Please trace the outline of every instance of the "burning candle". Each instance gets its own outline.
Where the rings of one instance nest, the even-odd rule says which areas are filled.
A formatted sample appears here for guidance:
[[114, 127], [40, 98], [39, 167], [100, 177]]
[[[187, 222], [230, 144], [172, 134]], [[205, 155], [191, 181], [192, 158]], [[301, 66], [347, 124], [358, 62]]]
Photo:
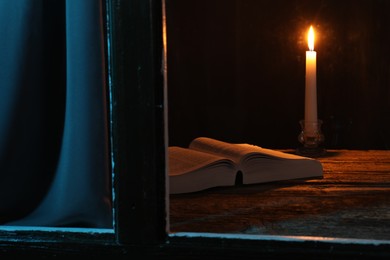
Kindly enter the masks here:
[[314, 50], [314, 34], [313, 27], [311, 26], [308, 33], [308, 43], [309, 51], [306, 51], [306, 68], [305, 91], [305, 130], [306, 134], [310, 136], [315, 134], [317, 131], [317, 101], [316, 78], [316, 53]]

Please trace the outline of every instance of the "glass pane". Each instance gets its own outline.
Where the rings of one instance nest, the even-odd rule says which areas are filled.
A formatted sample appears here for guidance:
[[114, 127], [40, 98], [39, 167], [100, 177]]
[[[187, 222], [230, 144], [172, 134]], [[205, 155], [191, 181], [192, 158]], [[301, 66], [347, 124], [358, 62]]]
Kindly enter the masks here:
[[279, 182], [235, 187], [215, 188], [197, 192], [170, 196], [170, 214], [171, 232], [208, 232], [242, 234], [315, 236], [389, 240], [388, 220], [385, 213], [390, 205], [385, 201], [389, 194], [389, 149], [390, 145], [389, 52], [390, 37], [388, 33], [390, 2], [382, 1], [310, 1], [296, 0], [292, 1], [224, 0], [187, 2], [183, 1], [167, 0], [169, 131], [169, 146], [187, 147], [194, 138], [204, 136], [234, 143], [248, 143], [293, 154], [300, 145], [298, 138], [301, 129], [300, 122], [305, 116], [306, 53], [309, 49], [307, 39], [308, 28], [313, 25], [315, 33], [317, 106], [318, 118], [322, 120], [322, 127], [326, 152], [318, 158], [324, 167], [324, 178], [320, 180]]

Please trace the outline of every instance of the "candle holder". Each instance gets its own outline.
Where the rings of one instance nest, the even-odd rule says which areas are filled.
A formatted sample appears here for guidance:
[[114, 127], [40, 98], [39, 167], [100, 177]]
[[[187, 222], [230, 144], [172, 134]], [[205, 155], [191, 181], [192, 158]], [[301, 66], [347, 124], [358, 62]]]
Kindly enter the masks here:
[[322, 120], [314, 121], [310, 121], [300, 120], [299, 122], [301, 127], [301, 131], [298, 137], [299, 142], [303, 145], [296, 150], [299, 155], [310, 157], [318, 157], [326, 153], [326, 151], [322, 145], [324, 141], [324, 136], [321, 129], [322, 125]]

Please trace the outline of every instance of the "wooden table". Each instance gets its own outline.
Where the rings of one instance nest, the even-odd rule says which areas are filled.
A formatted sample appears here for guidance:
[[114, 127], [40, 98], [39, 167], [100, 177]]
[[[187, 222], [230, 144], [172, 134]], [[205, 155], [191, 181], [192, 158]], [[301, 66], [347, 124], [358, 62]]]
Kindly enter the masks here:
[[[304, 181], [295, 180], [235, 187], [221, 188], [215, 188], [200, 192], [190, 194], [170, 195], [170, 224], [171, 232], [199, 232], [282, 235], [372, 239], [390, 240], [390, 150], [330, 150], [322, 157], [316, 158], [322, 162], [324, 170], [324, 178]], [[282, 150], [286, 152], [294, 152], [291, 150]]]

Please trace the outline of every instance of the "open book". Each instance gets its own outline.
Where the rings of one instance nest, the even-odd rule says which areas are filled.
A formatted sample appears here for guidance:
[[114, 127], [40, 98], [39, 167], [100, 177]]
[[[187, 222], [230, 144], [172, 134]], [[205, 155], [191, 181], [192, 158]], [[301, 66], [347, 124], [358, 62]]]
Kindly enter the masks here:
[[294, 179], [322, 178], [323, 174], [322, 164], [316, 159], [305, 157], [265, 148], [249, 144], [237, 144], [229, 143], [205, 137], [198, 137], [191, 142], [188, 148], [173, 146], [168, 147], [169, 159], [169, 184], [170, 194], [186, 193], [199, 191], [214, 187], [223, 186], [231, 186], [236, 185], [236, 180], [238, 176], [242, 177], [242, 184], [252, 184]]

